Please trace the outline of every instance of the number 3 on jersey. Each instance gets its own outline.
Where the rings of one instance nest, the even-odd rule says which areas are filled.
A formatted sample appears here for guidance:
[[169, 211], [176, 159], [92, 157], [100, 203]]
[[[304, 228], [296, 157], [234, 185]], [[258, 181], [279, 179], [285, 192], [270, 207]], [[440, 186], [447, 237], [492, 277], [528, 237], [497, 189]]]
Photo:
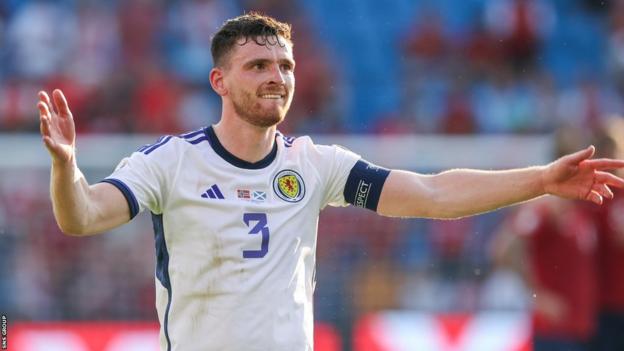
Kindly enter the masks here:
[[[258, 250], [243, 250], [243, 258], [262, 258], [268, 253], [269, 237], [270, 233], [267, 224], [268, 224], [267, 217], [265, 213], [243, 213], [243, 220], [247, 226], [252, 228], [247, 234], [256, 234], [261, 233], [262, 237], [261, 248]], [[251, 221], [256, 222], [253, 228], [251, 223]]]

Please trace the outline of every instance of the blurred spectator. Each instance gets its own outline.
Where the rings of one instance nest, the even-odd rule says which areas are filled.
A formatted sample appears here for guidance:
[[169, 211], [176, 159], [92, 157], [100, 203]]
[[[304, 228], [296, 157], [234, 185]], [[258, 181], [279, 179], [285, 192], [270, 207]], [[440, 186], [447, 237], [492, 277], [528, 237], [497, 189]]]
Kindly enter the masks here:
[[220, 102], [217, 98], [216, 94], [210, 90], [197, 86], [189, 86], [187, 85], [182, 87], [181, 95], [177, 108], [174, 112], [178, 117], [180, 125], [182, 130], [193, 130], [199, 126], [216, 124], [220, 116]]
[[557, 124], [556, 115], [558, 99], [558, 92], [553, 78], [548, 72], [542, 71], [538, 71], [533, 75], [531, 76], [530, 87], [534, 105], [534, 120], [532, 124], [533, 128], [529, 132], [541, 133], [554, 131]]
[[119, 21], [119, 25], [122, 53], [125, 64], [132, 70], [139, 69], [145, 65], [155, 65], [161, 69], [162, 58], [159, 54], [159, 36], [162, 32], [164, 24], [164, 12], [165, 8], [157, 1], [143, 0], [130, 0], [119, 3], [117, 10]]
[[532, 93], [532, 86], [523, 76], [516, 76], [510, 66], [501, 66], [493, 69], [486, 79], [474, 89], [472, 98], [476, 116], [480, 131], [486, 133], [515, 133], [532, 131], [535, 118], [538, 97]]
[[608, 37], [608, 45], [606, 55], [607, 61], [613, 82], [613, 84], [621, 97], [624, 92], [624, 1], [614, 1], [611, 7], [613, 8], [610, 12], [610, 23]]
[[[77, 16], [74, 48], [64, 65], [65, 69], [73, 81], [83, 89], [91, 88], [102, 83], [108, 76], [112, 74], [121, 59], [120, 36], [118, 18], [114, 12], [114, 7], [110, 4], [93, 0], [80, 2], [76, 11]], [[49, 76], [63, 72], [50, 72]], [[63, 38], [67, 40], [73, 38]]]
[[470, 100], [463, 91], [456, 91], [452, 93], [448, 99], [445, 113], [442, 118], [442, 124], [440, 130], [442, 133], [449, 134], [473, 134], [477, 129], [476, 122], [474, 119], [472, 108]]
[[[214, 112], [215, 95], [206, 80], [211, 67], [210, 38], [215, 28], [225, 19], [243, 11], [260, 10], [292, 23], [296, 39], [297, 89], [290, 116], [281, 127], [286, 134], [363, 131], [389, 133], [511, 133], [550, 132], [558, 120], [573, 121], [591, 126], [605, 113], [622, 113], [620, 97], [624, 93], [622, 21], [624, 10], [621, 1], [608, 5], [598, 1], [494, 0], [467, 2], [457, 5], [424, 1], [400, 2], [376, 12], [377, 3], [367, 0], [352, 9], [341, 3], [321, 5], [306, 1], [294, 3], [282, 0], [243, 0], [231, 2], [221, 0], [100, 2], [94, 1], [36, 1], [3, 1], [0, 12], [0, 131], [34, 131], [39, 127], [32, 119], [31, 92], [61, 83], [74, 102], [73, 111], [81, 120], [79, 132], [137, 132], [142, 124], [152, 127], [148, 131], [156, 133], [193, 129], [204, 121], [199, 117]], [[349, 18], [346, 26], [343, 16], [312, 16], [326, 5], [358, 16]], [[153, 96], [166, 97], [159, 105], [168, 111], [146, 116], [154, 111], [135, 99], [155, 101]], [[166, 81], [172, 95], [145, 91]], [[605, 60], [612, 74], [602, 75]], [[384, 21], [385, 15], [396, 19], [396, 23]], [[558, 99], [560, 108], [551, 108]]]
[[[444, 107], [450, 84], [448, 57], [451, 53], [452, 46], [445, 34], [442, 19], [435, 9], [427, 7], [418, 9], [413, 23], [400, 38], [400, 47], [401, 53], [404, 57], [402, 61], [404, 67], [402, 92], [403, 96], [403, 112], [407, 118], [393, 116], [379, 121], [376, 129], [386, 132], [403, 129], [404, 133], [415, 132], [438, 132], [440, 125], [445, 113]], [[408, 118], [414, 121], [411, 126]]]
[[[398, 300], [398, 295], [403, 277], [402, 272], [389, 262], [388, 258], [373, 260], [363, 260], [354, 268], [352, 282], [352, 291], [353, 301], [357, 317], [385, 310], [396, 309], [399, 307]], [[381, 232], [377, 234], [383, 235]]]
[[143, 66], [138, 74], [139, 79], [139, 83], [130, 101], [133, 101], [132, 111], [134, 126], [134, 130], [144, 133], [161, 134], [178, 134], [183, 132], [178, 120], [178, 110], [176, 109], [180, 102], [181, 90], [177, 81], [170, 79], [170, 76], [156, 67], [148, 64]]
[[558, 123], [574, 125], [591, 130], [599, 128], [602, 123], [601, 119], [605, 116], [613, 114], [622, 113], [623, 107], [620, 96], [609, 86], [588, 78], [569, 89], [564, 90], [560, 97], [557, 114]]
[[214, 33], [226, 19], [235, 16], [238, 12], [232, 2], [212, 0], [174, 1], [166, 16], [166, 30], [164, 42], [165, 55], [168, 59], [170, 68], [178, 78], [191, 83], [207, 85], [208, 76], [213, 64], [210, 50], [211, 38]]
[[16, 79], [8, 79], [3, 81], [0, 87], [0, 125], [4, 131], [18, 131], [35, 130], [35, 127], [38, 127], [38, 122], [29, 114], [32, 109], [32, 94], [36, 94], [40, 87], [29, 81]]
[[319, 132], [325, 132], [332, 129], [332, 119], [339, 124], [341, 118], [331, 111], [337, 97], [334, 86], [336, 78], [331, 64], [328, 60], [327, 54], [315, 34], [314, 29], [305, 17], [299, 16], [292, 21], [293, 29], [296, 36], [296, 43], [293, 49], [296, 62], [296, 88], [292, 106], [287, 119], [279, 127], [285, 133], [304, 133], [308, 130]]
[[39, 79], [64, 70], [73, 52], [78, 33], [76, 13], [61, 3], [37, 1], [31, 1], [22, 6], [9, 20], [7, 26], [7, 44], [9, 48], [10, 57], [9, 73], [22, 79]]
[[[425, 133], [437, 133], [440, 127], [441, 121], [444, 117], [446, 101], [450, 87], [450, 80], [446, 74], [440, 72], [425, 70], [417, 74], [410, 74], [408, 70], [405, 74], [409, 78], [404, 87], [404, 105], [403, 112], [407, 118], [413, 120], [411, 129], [407, 129], [408, 132]], [[377, 124], [382, 125], [392, 121], [382, 120]]]
[[543, 40], [553, 28], [556, 20], [556, 14], [550, 2], [541, 0], [491, 0], [486, 2], [486, 22], [490, 31], [503, 43], [506, 60], [513, 62], [515, 68], [519, 71], [533, 66]]
[[470, 70], [475, 75], [474, 79], [480, 79], [494, 67], [504, 64], [504, 49], [501, 43], [491, 31], [487, 30], [486, 25], [481, 22], [476, 22], [473, 30], [467, 38], [462, 48], [461, 53], [467, 60], [470, 65]]
[[449, 52], [450, 48], [450, 44], [444, 34], [442, 19], [432, 11], [423, 11], [418, 9], [425, 14], [420, 14], [421, 21], [422, 22], [410, 29], [407, 34], [404, 43], [404, 51], [407, 56], [412, 57], [417, 61], [422, 62], [424, 67], [441, 62]]

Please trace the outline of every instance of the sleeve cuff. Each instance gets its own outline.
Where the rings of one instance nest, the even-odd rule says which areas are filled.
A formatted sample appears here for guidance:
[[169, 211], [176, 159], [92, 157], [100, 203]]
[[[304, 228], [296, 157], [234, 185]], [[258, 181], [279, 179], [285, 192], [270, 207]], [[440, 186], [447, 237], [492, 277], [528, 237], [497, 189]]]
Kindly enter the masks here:
[[136, 198], [134, 194], [126, 184], [120, 180], [112, 178], [108, 178], [101, 181], [101, 182], [110, 184], [114, 186], [120, 190], [125, 198], [129, 206], [130, 214], [130, 219], [133, 219], [139, 212], [139, 205]]

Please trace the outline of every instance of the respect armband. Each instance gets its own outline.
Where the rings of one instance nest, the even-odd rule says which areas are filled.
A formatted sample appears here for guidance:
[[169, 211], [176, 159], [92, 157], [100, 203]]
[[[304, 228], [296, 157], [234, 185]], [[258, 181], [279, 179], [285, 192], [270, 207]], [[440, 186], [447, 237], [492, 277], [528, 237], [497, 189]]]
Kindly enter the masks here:
[[383, 186], [390, 172], [390, 170], [377, 166], [364, 160], [359, 159], [352, 168], [345, 184], [344, 193], [345, 200], [349, 203], [357, 207], [365, 208], [376, 211]]

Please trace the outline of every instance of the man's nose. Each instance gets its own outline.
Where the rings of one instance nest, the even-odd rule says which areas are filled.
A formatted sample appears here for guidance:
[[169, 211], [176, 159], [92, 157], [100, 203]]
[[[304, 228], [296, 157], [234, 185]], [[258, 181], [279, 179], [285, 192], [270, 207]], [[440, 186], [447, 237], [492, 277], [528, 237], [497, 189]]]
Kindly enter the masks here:
[[270, 78], [270, 82], [274, 83], [283, 84], [285, 83], [284, 73], [280, 69], [279, 65], [274, 65], [271, 67], [270, 74], [271, 74]]

